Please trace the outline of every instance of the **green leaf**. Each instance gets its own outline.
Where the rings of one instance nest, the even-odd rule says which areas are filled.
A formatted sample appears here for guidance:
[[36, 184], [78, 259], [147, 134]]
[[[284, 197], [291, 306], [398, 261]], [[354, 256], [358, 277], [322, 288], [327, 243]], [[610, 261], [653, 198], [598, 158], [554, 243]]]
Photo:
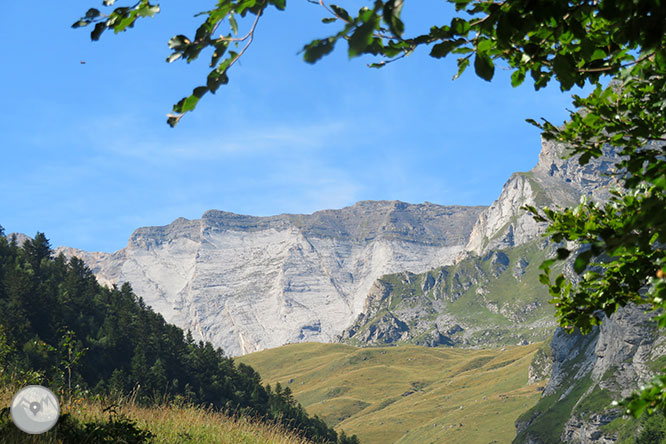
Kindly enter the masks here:
[[373, 19], [356, 28], [348, 40], [348, 53], [350, 58], [361, 54], [372, 42], [372, 36], [376, 23]]
[[322, 19], [322, 23], [328, 24], [329, 23], [333, 23], [337, 21], [338, 19], [335, 17], [327, 17]]
[[486, 53], [491, 49], [492, 45], [492, 41], [489, 39], [480, 38], [477, 43], [476, 48], [477, 52]]
[[114, 4], [115, 2], [115, 0], [103, 0], [103, 5], [106, 6], [110, 6]]
[[184, 49], [185, 47], [191, 43], [189, 39], [186, 36], [182, 35], [176, 35], [169, 40], [168, 43], [169, 48], [179, 51]]
[[585, 270], [588, 265], [590, 261], [592, 256], [592, 252], [590, 249], [579, 254], [575, 260], [573, 266], [574, 270], [577, 274], [581, 274]]
[[351, 22], [352, 20], [349, 14], [345, 9], [340, 7], [336, 5], [330, 5], [330, 7], [338, 17], [347, 22]]
[[76, 29], [77, 28], [87, 26], [91, 22], [83, 19], [81, 19], [73, 24], [71, 27]]
[[455, 46], [454, 42], [450, 41], [444, 41], [433, 46], [430, 53], [430, 56], [436, 58], [442, 58], [449, 54]]
[[171, 63], [176, 60], [182, 57], [182, 52], [176, 52], [178, 53], [173, 53], [166, 58], [166, 62], [169, 63]]
[[654, 61], [661, 71], [666, 71], [666, 50], [662, 48], [655, 51]]
[[158, 13], [160, 12], [160, 8], [159, 5], [152, 5], [148, 4], [138, 9], [138, 15], [144, 17], [153, 17]]
[[570, 250], [569, 250], [565, 248], [558, 248], [557, 251], [557, 259], [559, 260], [563, 260], [567, 258], [570, 254]]
[[477, 52], [475, 57], [474, 64], [475, 71], [477, 75], [487, 81], [493, 80], [494, 72], [494, 65], [489, 56], [485, 53]]
[[474, 50], [472, 48], [464, 46], [460, 47], [458, 47], [453, 50], [452, 53], [459, 54], [465, 54], [472, 53]]
[[460, 11], [465, 9], [469, 3], [471, 3], [472, 0], [453, 0], [453, 1], [455, 4], [456, 11]]
[[286, 0], [271, 0], [270, 3], [274, 5], [277, 9], [281, 11], [285, 10], [286, 6]]
[[469, 32], [470, 28], [470, 23], [463, 19], [457, 17], [452, 19], [451, 25], [451, 29], [455, 34], [463, 36]]
[[177, 116], [173, 115], [169, 114], [171, 115], [168, 115], [167, 124], [172, 128], [174, 128], [177, 124], [178, 123], [181, 116]]
[[305, 62], [313, 64], [324, 56], [330, 53], [334, 48], [335, 40], [330, 39], [319, 40], [315, 40], [304, 47], [304, 54], [303, 58]]
[[402, 0], [389, 0], [384, 4], [383, 13], [383, 17], [384, 21], [388, 24], [389, 28], [394, 35], [399, 36], [403, 35], [404, 29], [404, 25], [400, 18], [401, 13], [404, 1]]
[[363, 6], [359, 11], [358, 15], [358, 19], [359, 19], [364, 23], [368, 23], [375, 15], [375, 11], [372, 10], [367, 7]]
[[595, 45], [592, 39], [588, 38], [585, 38], [581, 40], [580, 47], [580, 53], [582, 58], [587, 60], [587, 58], [588, 60], [595, 49]]
[[516, 87], [523, 83], [526, 74], [524, 70], [523, 69], [519, 69], [515, 71], [514, 71], [511, 76], [511, 83], [512, 87]]
[[216, 92], [220, 85], [228, 83], [229, 79], [227, 73], [227, 66], [222, 70], [218, 69], [214, 70], [210, 73], [207, 78], [207, 87], [210, 91], [213, 95]]
[[590, 58], [591, 62], [592, 61], [603, 59], [607, 56], [607, 54], [604, 50], [600, 49], [595, 49], [592, 54]]
[[198, 87], [193, 90], [193, 94], [183, 99], [174, 107], [174, 111], [179, 113], [183, 113], [194, 110], [198, 102], [203, 95], [208, 91], [208, 87]]
[[92, 8], [91, 8], [86, 12], [85, 17], [85, 18], [89, 19], [93, 19], [98, 17], [102, 14], [101, 13], [98, 9]]
[[114, 33], [118, 33], [124, 31], [129, 27], [132, 27], [137, 17], [138, 11], [132, 11], [132, 13], [115, 22], [113, 26]]
[[96, 41], [100, 38], [102, 33], [107, 29], [107, 26], [105, 22], [100, 22], [95, 25], [95, 27], [91, 33], [91, 40]]
[[233, 14], [230, 14], [228, 19], [230, 24], [230, 26], [234, 35], [238, 35], [238, 24]]
[[636, 418], [640, 417], [645, 409], [648, 407], [649, 403], [648, 401], [639, 397], [631, 401], [628, 407], [629, 412]]
[[562, 90], [569, 90], [573, 85], [575, 81], [576, 69], [575, 63], [572, 56], [570, 54], [560, 55], [558, 54], [553, 61], [553, 70], [561, 84]]
[[557, 289], [559, 291], [565, 283], [566, 280], [563, 274], [559, 274], [555, 280], [555, 284], [554, 285]]
[[548, 268], [553, 265], [556, 261], [555, 259], [550, 259], [544, 261], [540, 264], [539, 269], [544, 270], [550, 269]]
[[590, 281], [600, 278], [602, 275], [598, 273], [590, 271], [588, 271], [584, 273], [583, 277], [585, 280]]
[[229, 42], [225, 41], [220, 41], [215, 44], [215, 50], [211, 58], [211, 60], [210, 67], [214, 67], [218, 62], [220, 58], [224, 55], [228, 47]]
[[461, 58], [457, 60], [458, 70], [456, 74], [455, 76], [454, 74], [453, 80], [455, 80], [460, 77], [465, 70], [469, 65], [470, 61], [469, 57], [464, 57], [466, 58]]

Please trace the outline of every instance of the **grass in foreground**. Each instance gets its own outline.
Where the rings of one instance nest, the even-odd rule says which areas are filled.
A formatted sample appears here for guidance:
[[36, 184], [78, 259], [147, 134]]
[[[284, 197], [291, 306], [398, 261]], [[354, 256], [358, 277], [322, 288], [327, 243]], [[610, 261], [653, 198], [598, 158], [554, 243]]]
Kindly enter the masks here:
[[311, 444], [308, 440], [290, 433], [280, 426], [268, 424], [245, 418], [232, 418], [221, 413], [204, 408], [191, 406], [159, 406], [148, 408], [137, 406], [130, 402], [111, 408], [100, 401], [76, 400], [70, 406], [61, 406], [63, 415], [55, 428], [43, 435], [29, 435], [16, 428], [10, 420], [8, 409], [14, 393], [18, 391], [3, 386], [0, 390], [0, 406], [7, 407], [0, 416], [0, 440], [3, 444], [26, 443], [52, 444], [85, 443], [90, 444], [120, 442], [124, 443], [195, 444]]
[[540, 344], [489, 350], [476, 350], [411, 346], [368, 348], [358, 348], [341, 344], [306, 343], [289, 345], [244, 356], [236, 359], [252, 366], [262, 375], [264, 382], [288, 387], [311, 415], [317, 415], [348, 434], [357, 434], [363, 444], [417, 443], [422, 444], [463, 443], [467, 444], [510, 443], [515, 435], [515, 420], [538, 401], [544, 383], [528, 385], [528, 371], [530, 363]]

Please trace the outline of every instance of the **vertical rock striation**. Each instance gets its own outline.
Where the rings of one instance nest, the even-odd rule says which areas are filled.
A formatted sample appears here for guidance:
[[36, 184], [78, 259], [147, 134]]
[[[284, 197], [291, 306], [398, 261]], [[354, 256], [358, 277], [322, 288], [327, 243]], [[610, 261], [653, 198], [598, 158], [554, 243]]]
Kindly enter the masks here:
[[140, 228], [133, 233], [126, 248], [111, 254], [87, 252], [64, 248], [63, 253], [80, 256], [91, 268], [101, 282], [111, 284], [130, 282], [136, 293], [169, 321], [224, 349], [229, 355], [239, 355], [292, 342], [313, 341], [332, 341], [361, 312], [367, 294], [376, 279], [383, 274], [405, 270], [420, 272], [442, 264], [451, 263], [467, 242], [472, 225], [484, 207], [441, 206], [428, 203], [415, 205], [394, 201], [371, 202], [365, 201], [340, 210], [327, 210], [308, 215], [283, 215], [268, 217], [253, 217], [218, 211], [208, 211], [198, 220], [178, 219], [166, 226]]

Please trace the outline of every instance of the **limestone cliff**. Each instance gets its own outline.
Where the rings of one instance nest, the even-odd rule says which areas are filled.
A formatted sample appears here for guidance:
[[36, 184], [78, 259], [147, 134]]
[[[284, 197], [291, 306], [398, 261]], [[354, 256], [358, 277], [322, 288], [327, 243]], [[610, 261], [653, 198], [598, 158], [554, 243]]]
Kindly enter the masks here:
[[133, 233], [126, 247], [114, 253], [94, 253], [64, 248], [63, 253], [80, 256], [91, 268], [101, 282], [109, 284], [130, 282], [136, 293], [169, 321], [222, 348], [230, 355], [237, 355], [294, 342], [307, 341], [331, 341], [361, 313], [366, 297], [375, 280], [383, 274], [406, 270], [416, 273], [451, 262], [467, 243], [472, 225], [484, 207], [441, 206], [428, 203], [415, 205], [394, 201], [371, 202], [365, 201], [340, 210], [327, 210], [308, 215], [283, 215], [268, 217], [254, 217], [219, 211], [208, 211], [198, 220], [178, 219], [166, 226], [140, 228]]
[[[383, 276], [381, 285], [388, 286], [381, 299], [376, 292], [370, 294], [364, 310], [339, 339], [347, 343], [377, 345], [412, 343], [428, 345], [491, 346], [537, 341], [549, 338], [556, 324], [546, 288], [538, 282], [539, 266], [553, 248], [540, 236], [545, 228], [545, 224], [537, 224], [529, 213], [520, 207], [524, 205], [559, 207], [576, 205], [583, 195], [599, 200], [607, 199], [609, 187], [617, 183], [607, 175], [613, 169], [615, 161], [611, 151], [582, 167], [576, 158], [562, 159], [566, 154], [564, 145], [543, 141], [538, 163], [530, 172], [514, 173], [506, 183], [498, 199], [479, 215], [466, 246], [457, 257], [455, 265], [450, 265], [407, 278], [401, 275]], [[458, 327], [454, 335], [445, 334], [453, 325]]]
[[433, 346], [485, 347], [522, 344], [546, 340], [551, 336], [556, 324], [553, 307], [548, 303], [550, 298], [546, 289], [538, 280], [540, 264], [548, 250], [543, 239], [535, 239], [522, 245], [489, 252], [482, 256], [470, 255], [454, 264], [439, 267], [424, 273], [416, 274], [405, 272], [383, 276], [373, 286], [362, 312], [353, 323], [339, 337], [340, 341], [355, 345], [386, 345], [415, 344]]
[[595, 200], [607, 199], [609, 187], [617, 185], [615, 178], [606, 175], [613, 170], [615, 162], [611, 152], [607, 151], [604, 156], [590, 161], [587, 165], [581, 166], [576, 158], [562, 159], [567, 150], [564, 145], [543, 141], [538, 163], [531, 171], [524, 173], [514, 173], [504, 186], [500, 197], [485, 211], [481, 214], [473, 229], [465, 251], [480, 254], [493, 250], [520, 245], [533, 239], [543, 232], [545, 226], [536, 223], [528, 213], [520, 208], [524, 205], [563, 207], [572, 206], [578, 203], [581, 196], [585, 195]]

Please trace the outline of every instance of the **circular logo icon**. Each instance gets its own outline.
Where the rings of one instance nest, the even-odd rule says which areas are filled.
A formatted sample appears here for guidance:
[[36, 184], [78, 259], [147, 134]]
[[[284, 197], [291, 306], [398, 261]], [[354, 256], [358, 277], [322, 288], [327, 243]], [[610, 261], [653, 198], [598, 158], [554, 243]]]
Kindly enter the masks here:
[[56, 423], [58, 419], [60, 410], [57, 397], [48, 389], [39, 385], [31, 385], [23, 388], [15, 395], [12, 401], [10, 409], [10, 414], [15, 425], [21, 430], [30, 434], [41, 434], [51, 429]]

